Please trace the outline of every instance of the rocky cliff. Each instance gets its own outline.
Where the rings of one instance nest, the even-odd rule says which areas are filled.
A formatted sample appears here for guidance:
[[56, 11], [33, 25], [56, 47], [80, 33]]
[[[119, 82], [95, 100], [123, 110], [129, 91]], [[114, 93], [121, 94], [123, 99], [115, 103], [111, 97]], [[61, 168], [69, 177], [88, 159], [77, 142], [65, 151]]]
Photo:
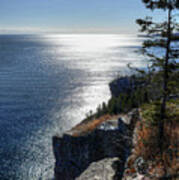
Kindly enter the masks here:
[[108, 116], [104, 118], [95, 119], [88, 122], [84, 122], [78, 125], [71, 130], [65, 133], [61, 137], [53, 136], [53, 145], [54, 155], [56, 160], [55, 167], [55, 177], [57, 180], [90, 179], [99, 179], [104, 180], [104, 176], [106, 180], [111, 179], [117, 179], [122, 176], [124, 169], [124, 165], [126, 160], [130, 153], [131, 140], [132, 132], [135, 126], [136, 121], [139, 119], [138, 110], [134, 110], [126, 115], [123, 115], [114, 117]]

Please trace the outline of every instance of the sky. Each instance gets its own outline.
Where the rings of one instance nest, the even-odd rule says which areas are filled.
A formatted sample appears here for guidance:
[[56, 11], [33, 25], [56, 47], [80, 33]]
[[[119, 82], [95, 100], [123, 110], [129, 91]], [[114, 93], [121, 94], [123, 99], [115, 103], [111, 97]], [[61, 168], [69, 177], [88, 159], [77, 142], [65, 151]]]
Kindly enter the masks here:
[[[141, 0], [0, 0], [0, 34], [8, 33], [12, 34], [21, 33], [25, 34], [28, 33], [104, 33], [137, 33], [138, 26], [134, 23], [136, 19], [150, 14], [149, 10], [146, 10]], [[154, 16], [161, 19], [161, 13], [157, 12]]]

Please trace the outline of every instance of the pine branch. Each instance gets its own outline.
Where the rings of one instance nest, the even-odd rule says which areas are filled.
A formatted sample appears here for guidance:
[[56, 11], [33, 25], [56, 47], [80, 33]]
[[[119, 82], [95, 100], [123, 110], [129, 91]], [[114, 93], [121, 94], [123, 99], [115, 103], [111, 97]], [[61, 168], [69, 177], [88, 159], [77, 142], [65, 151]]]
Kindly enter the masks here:
[[170, 54], [170, 58], [176, 59], [179, 58], [179, 49], [175, 50], [171, 50]]
[[146, 7], [147, 8], [152, 9], [150, 10], [159, 9], [165, 10], [169, 9], [173, 10], [174, 9], [179, 9], [179, 0], [142, 0]]
[[157, 39], [155, 40], [148, 40], [144, 41], [143, 46], [144, 48], [157, 47], [166, 48], [167, 42], [166, 44], [166, 40], [162, 39]]
[[140, 30], [141, 32], [145, 32], [149, 35], [154, 34], [160, 34], [162, 35], [167, 34], [167, 22], [165, 21], [161, 23], [152, 21], [152, 18], [147, 16], [145, 19], [137, 19], [136, 22], [141, 28]]

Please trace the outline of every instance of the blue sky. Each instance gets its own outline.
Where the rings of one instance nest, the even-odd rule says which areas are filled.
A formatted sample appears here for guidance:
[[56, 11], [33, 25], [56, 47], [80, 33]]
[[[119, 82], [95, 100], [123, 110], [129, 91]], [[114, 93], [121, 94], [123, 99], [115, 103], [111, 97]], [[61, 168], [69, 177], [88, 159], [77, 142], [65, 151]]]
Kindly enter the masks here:
[[[0, 33], [34, 33], [47, 32], [80, 33], [133, 33], [137, 32], [137, 26], [135, 23], [135, 19], [141, 17], [148, 14], [149, 15], [149, 11], [145, 9], [143, 4], [142, 4], [141, 0], [0, 0]], [[159, 12], [154, 15], [159, 18], [162, 16]]]

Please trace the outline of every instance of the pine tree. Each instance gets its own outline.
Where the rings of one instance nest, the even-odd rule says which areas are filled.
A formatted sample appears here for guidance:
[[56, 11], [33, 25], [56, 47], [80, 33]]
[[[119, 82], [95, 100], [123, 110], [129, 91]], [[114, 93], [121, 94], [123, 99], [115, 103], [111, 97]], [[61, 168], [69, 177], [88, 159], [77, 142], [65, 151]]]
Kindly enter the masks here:
[[105, 114], [107, 113], [107, 107], [105, 102], [103, 102], [102, 105], [102, 113]]
[[[179, 47], [174, 47], [172, 43], [175, 39], [174, 33], [179, 31], [179, 24], [177, 23], [176, 12], [179, 8], [179, 0], [142, 0], [146, 7], [152, 11], [157, 9], [167, 12], [167, 19], [162, 22], [155, 22], [152, 17], [147, 17], [144, 19], [139, 19], [136, 21], [141, 27], [140, 31], [148, 34], [148, 40], [144, 41], [142, 51], [143, 54], [149, 57], [151, 65], [151, 67], [162, 74], [162, 98], [160, 108], [159, 132], [159, 146], [162, 153], [162, 148], [163, 144], [162, 143], [164, 135], [164, 120], [166, 117], [166, 102], [168, 97], [170, 93], [170, 88], [169, 84], [172, 84], [170, 76], [172, 72], [177, 70], [178, 63], [177, 62], [177, 58], [179, 58]], [[152, 52], [152, 47], [154, 50], [154, 46], [158, 48], [163, 49], [164, 54], [159, 55], [159, 53]]]

